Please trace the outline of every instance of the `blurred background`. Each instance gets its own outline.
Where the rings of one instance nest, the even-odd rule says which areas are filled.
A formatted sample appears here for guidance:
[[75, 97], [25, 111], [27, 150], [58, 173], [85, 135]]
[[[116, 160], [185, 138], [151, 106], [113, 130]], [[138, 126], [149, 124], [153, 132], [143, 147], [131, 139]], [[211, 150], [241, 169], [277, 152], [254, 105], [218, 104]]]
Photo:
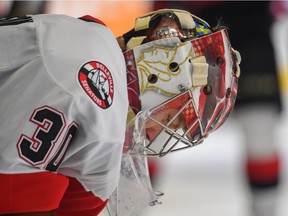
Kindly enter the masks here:
[[[175, 8], [187, 10], [207, 21], [210, 25], [214, 26], [220, 23], [228, 27], [232, 46], [242, 54], [241, 71], [241, 76], [239, 80], [239, 96], [233, 113], [224, 126], [210, 136], [203, 144], [189, 150], [168, 155], [160, 160], [150, 160], [150, 166], [151, 176], [154, 187], [165, 194], [160, 200], [163, 204], [147, 208], [140, 216], [159, 216], [186, 215], [209, 216], [213, 215], [230, 216], [288, 216], [288, 208], [286, 201], [288, 197], [288, 175], [287, 171], [288, 163], [287, 157], [288, 153], [287, 139], [288, 125], [287, 107], [288, 101], [288, 57], [287, 52], [288, 44], [288, 19], [287, 15], [288, 4], [284, 1], [259, 1], [255, 2], [209, 1], [109, 1], [1, 1], [0, 2], [0, 17], [18, 16], [26, 14], [49, 13], [67, 14], [74, 17], [78, 17], [89, 14], [101, 20], [118, 36], [132, 28], [136, 17], [152, 10], [163, 8]], [[106, 216], [108, 212], [103, 212], [100, 216]]]

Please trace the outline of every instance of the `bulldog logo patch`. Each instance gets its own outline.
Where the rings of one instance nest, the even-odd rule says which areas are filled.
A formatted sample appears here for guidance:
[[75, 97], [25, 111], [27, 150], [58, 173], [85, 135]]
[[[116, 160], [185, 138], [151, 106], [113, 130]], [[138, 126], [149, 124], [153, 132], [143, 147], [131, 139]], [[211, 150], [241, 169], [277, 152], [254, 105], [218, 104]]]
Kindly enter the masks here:
[[83, 65], [80, 70], [78, 76], [79, 82], [82, 87], [86, 93], [100, 108], [105, 109], [109, 108], [112, 105], [114, 93], [114, 85], [113, 81], [112, 76], [109, 70], [105, 65], [100, 62], [96, 61], [92, 61]]

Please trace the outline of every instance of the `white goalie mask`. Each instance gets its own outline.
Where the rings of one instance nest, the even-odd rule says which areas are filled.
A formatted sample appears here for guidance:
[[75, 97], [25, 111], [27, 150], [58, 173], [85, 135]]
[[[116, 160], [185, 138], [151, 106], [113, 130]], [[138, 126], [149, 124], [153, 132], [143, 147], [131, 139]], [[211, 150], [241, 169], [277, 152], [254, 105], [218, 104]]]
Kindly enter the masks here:
[[130, 105], [137, 117], [145, 120], [145, 129], [146, 141], [141, 144], [146, 150], [147, 155], [156, 156], [163, 156], [170, 152], [194, 146], [202, 142], [208, 134], [220, 127], [233, 109], [237, 93], [238, 79], [240, 72], [239, 66], [240, 60], [240, 54], [231, 47], [226, 28], [212, 30], [206, 22], [195, 16], [185, 11], [164, 9], [137, 18], [134, 29], [123, 35], [122, 39], [125, 47], [124, 55], [127, 67], [128, 90]]

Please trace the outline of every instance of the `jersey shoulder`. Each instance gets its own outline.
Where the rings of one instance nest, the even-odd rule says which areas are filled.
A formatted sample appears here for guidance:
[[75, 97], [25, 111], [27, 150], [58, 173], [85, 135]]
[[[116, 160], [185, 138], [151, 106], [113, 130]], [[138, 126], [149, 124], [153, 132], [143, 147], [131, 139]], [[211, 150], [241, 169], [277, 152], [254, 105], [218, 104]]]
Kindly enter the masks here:
[[41, 50], [41, 54], [46, 65], [47, 71], [51, 77], [70, 93], [75, 92], [78, 88], [79, 84], [76, 79], [80, 70], [91, 62], [99, 62], [111, 71], [114, 71], [115, 62], [119, 62], [119, 57], [122, 53], [112, 32], [102, 21], [90, 16], [85, 16], [80, 19], [64, 15], [44, 15], [40, 17], [36, 17], [39, 21], [38, 33]]

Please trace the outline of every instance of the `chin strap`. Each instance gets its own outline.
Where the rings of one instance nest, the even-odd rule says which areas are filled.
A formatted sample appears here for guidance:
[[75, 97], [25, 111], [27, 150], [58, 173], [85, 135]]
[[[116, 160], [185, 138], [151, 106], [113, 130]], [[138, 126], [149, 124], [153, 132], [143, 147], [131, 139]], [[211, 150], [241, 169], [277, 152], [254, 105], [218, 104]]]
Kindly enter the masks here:
[[235, 66], [235, 70], [234, 72], [236, 77], [239, 78], [241, 73], [240, 70], [240, 66], [239, 66], [241, 62], [241, 57], [240, 53], [236, 50], [232, 48], [231, 47], [233, 55], [233, 59]]
[[193, 64], [192, 82], [193, 87], [202, 86], [206, 86], [208, 82], [208, 69], [209, 65], [207, 64], [205, 56], [198, 56], [200, 57], [192, 58], [191, 61], [192, 66]]

